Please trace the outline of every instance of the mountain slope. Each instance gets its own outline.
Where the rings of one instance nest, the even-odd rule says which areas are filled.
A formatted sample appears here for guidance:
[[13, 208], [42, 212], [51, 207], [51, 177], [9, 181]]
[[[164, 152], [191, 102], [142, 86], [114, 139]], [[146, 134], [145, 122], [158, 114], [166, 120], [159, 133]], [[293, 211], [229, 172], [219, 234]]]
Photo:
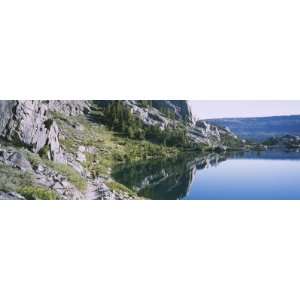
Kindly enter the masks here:
[[289, 116], [277, 116], [269, 117], [247, 118], [234, 118], [214, 119], [210, 119], [206, 120], [208, 123], [213, 124], [218, 126], [227, 127], [233, 132], [242, 138], [251, 140], [256, 141], [263, 141], [268, 139], [274, 137], [282, 136], [287, 134], [292, 135], [300, 135], [300, 115], [293, 115]]
[[[141, 121], [141, 122], [145, 128], [150, 127], [158, 127], [162, 132], [173, 131], [177, 132], [183, 129], [188, 140], [192, 144], [212, 147], [240, 145], [241, 140], [229, 130], [208, 123], [204, 121], [198, 121], [194, 124], [192, 113], [188, 103], [184, 100], [153, 100], [149, 101], [131, 100], [123, 100], [122, 103], [130, 109], [130, 111], [134, 117]], [[94, 101], [98, 106], [106, 108], [110, 105], [114, 105], [116, 101], [113, 101]]]
[[[135, 193], [112, 179], [111, 174], [113, 169], [117, 164], [174, 157], [186, 150], [210, 150], [227, 145], [235, 145], [241, 141], [229, 131], [202, 121], [193, 124], [192, 119], [192, 114], [186, 101], [131, 101], [127, 100], [115, 102], [111, 101], [93, 101], [89, 100], [77, 101], [25, 101], [14, 100], [0, 102], [0, 198], [33, 199], [128, 199], [137, 198]], [[137, 135], [129, 136], [126, 130], [130, 132], [129, 127], [133, 127]], [[115, 124], [122, 125], [122, 132]], [[151, 139], [159, 135], [162, 139]], [[116, 120], [111, 120], [111, 116]], [[115, 108], [120, 110], [111, 110]]]

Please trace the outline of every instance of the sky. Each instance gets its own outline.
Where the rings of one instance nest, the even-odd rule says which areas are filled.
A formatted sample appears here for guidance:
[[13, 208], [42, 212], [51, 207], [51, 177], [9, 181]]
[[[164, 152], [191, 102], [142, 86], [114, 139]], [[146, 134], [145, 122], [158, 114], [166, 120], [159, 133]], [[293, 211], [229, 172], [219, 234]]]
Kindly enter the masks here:
[[194, 118], [195, 117], [198, 119], [219, 118], [242, 117], [240, 118], [247, 117], [273, 116], [280, 115], [300, 115], [300, 101], [291, 101], [287, 100], [277, 101], [233, 101], [213, 101], [209, 100], [205, 101], [200, 101], [195, 100], [191, 101], [188, 101], [191, 107]]

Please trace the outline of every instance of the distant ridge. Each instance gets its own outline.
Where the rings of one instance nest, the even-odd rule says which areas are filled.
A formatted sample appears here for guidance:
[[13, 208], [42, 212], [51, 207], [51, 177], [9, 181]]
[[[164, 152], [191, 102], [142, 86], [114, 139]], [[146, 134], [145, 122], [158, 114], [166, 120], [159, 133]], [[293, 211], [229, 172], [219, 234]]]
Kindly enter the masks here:
[[300, 115], [285, 115], [280, 116], [261, 117], [239, 118], [231, 118], [209, 119], [206, 120], [207, 122], [218, 126], [227, 127], [233, 132], [242, 138], [251, 140], [256, 141], [262, 141], [272, 137], [280, 136], [288, 134], [293, 135], [300, 135]]

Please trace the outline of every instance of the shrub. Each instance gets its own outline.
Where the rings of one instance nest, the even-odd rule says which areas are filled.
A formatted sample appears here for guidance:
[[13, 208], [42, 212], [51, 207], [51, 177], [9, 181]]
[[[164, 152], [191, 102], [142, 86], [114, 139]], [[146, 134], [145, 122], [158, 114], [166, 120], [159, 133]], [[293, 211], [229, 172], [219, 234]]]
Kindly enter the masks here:
[[29, 200], [57, 200], [59, 199], [59, 195], [56, 192], [46, 188], [39, 186], [25, 186], [19, 189], [18, 188], [18, 193], [19, 193]]
[[50, 149], [49, 145], [45, 145], [39, 152], [40, 157], [46, 159], [48, 159], [48, 154], [50, 150]]

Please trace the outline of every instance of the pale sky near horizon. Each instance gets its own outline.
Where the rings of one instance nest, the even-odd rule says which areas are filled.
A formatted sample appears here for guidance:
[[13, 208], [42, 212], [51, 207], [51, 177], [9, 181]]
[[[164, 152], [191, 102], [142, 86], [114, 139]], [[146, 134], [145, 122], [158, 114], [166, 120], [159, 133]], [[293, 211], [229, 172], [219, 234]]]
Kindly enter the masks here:
[[221, 100], [215, 101], [208, 100], [204, 101], [190, 100], [189, 103], [191, 107], [194, 118], [205, 119], [213, 118], [248, 117], [277, 116], [278, 115], [300, 115], [300, 101], [291, 101], [287, 100], [277, 101], [257, 101], [259, 100], [251, 101], [219, 101]]

